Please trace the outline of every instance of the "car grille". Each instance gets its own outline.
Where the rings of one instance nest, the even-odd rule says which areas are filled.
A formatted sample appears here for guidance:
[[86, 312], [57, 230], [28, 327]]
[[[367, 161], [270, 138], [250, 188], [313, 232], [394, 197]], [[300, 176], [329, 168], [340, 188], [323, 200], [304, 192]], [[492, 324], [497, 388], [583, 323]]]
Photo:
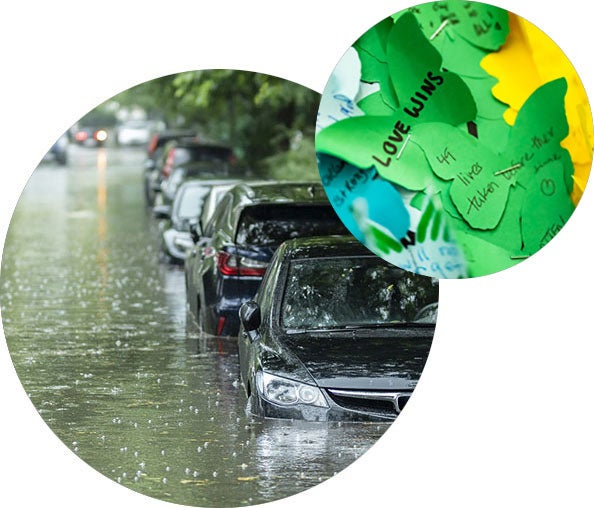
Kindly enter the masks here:
[[345, 409], [388, 417], [396, 417], [403, 409], [411, 395], [411, 392], [373, 391], [327, 389], [328, 394], [334, 402]]

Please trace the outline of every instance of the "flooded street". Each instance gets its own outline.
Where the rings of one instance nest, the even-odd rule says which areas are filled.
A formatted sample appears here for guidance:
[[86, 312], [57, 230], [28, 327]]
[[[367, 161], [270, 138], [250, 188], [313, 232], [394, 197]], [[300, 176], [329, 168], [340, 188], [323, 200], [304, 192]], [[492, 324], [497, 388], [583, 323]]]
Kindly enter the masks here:
[[142, 162], [145, 154], [141, 149], [85, 148], [71, 146], [69, 166], [44, 163], [33, 174], [13, 216], [3, 255], [0, 299], [4, 330], [15, 367], [26, 392], [46, 423], [73, 452], [101, 473], [133, 490], [174, 503], [202, 506], [229, 506], [261, 503], [295, 494], [333, 476], [362, 455], [389, 427], [385, 424], [311, 423], [254, 419], [245, 415], [246, 398], [239, 382], [237, 340], [200, 336], [186, 312], [183, 267], [160, 263], [157, 225], [145, 207], [142, 192]]

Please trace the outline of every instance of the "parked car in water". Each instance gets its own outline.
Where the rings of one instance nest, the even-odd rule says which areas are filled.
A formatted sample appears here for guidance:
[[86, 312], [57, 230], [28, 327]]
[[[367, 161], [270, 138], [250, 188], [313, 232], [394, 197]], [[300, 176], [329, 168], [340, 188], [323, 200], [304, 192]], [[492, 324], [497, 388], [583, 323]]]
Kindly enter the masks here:
[[152, 122], [144, 120], [135, 119], [124, 122], [117, 127], [115, 137], [117, 144], [121, 146], [146, 145], [149, 143], [154, 125]]
[[153, 210], [156, 217], [165, 221], [162, 227], [161, 248], [163, 254], [173, 261], [183, 261], [186, 256], [186, 251], [194, 246], [194, 244], [190, 230], [190, 225], [197, 223], [205, 200], [211, 191], [213, 187], [224, 184], [226, 188], [230, 188], [239, 181], [221, 180], [192, 180], [182, 184], [179, 188], [171, 205], [158, 205]]
[[[169, 142], [165, 145], [159, 159], [155, 162], [155, 166], [150, 176], [151, 186], [155, 192], [159, 193], [164, 182], [169, 178], [175, 168], [184, 165], [197, 162], [226, 165], [235, 163], [235, 158], [232, 150], [226, 146], [200, 143], [197, 139], [180, 138]], [[155, 195], [151, 204], [155, 204]]]
[[186, 258], [186, 284], [188, 305], [202, 330], [211, 335], [236, 335], [239, 328], [238, 310], [241, 304], [255, 295], [273, 253], [283, 241], [296, 237], [335, 234], [346, 234], [346, 229], [329, 203], [321, 183], [276, 183], [240, 184], [225, 193], [202, 233], [202, 237]]
[[290, 240], [277, 250], [255, 299], [244, 304], [240, 309], [241, 323], [238, 340], [241, 378], [248, 400], [248, 410], [258, 416], [322, 421], [333, 420], [394, 420], [402, 410], [412, 394], [425, 364], [433, 338], [437, 314], [438, 280], [403, 270], [373, 255], [353, 237], [328, 237]]
[[[217, 162], [200, 162], [191, 162], [175, 167], [168, 178], [162, 182], [161, 187], [162, 204], [168, 204], [172, 203], [176, 195], [178, 189], [184, 182], [192, 180], [222, 179], [225, 178], [238, 178], [243, 176], [232, 170], [228, 164]], [[239, 183], [238, 179], [235, 183]]]
[[148, 205], [153, 206], [156, 193], [160, 191], [160, 183], [159, 172], [157, 169], [157, 162], [161, 159], [165, 146], [172, 141], [183, 139], [196, 139], [196, 132], [189, 130], [166, 130], [153, 134], [147, 148], [147, 158], [144, 163], [143, 179], [145, 196]]

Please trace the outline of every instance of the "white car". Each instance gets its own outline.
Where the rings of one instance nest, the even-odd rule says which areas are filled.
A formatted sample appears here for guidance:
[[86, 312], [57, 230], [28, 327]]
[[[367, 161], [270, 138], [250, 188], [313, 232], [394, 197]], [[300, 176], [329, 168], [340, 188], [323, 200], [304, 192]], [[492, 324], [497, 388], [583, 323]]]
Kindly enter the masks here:
[[153, 129], [151, 123], [141, 120], [132, 120], [122, 124], [117, 131], [117, 143], [120, 145], [145, 145], [149, 143]]

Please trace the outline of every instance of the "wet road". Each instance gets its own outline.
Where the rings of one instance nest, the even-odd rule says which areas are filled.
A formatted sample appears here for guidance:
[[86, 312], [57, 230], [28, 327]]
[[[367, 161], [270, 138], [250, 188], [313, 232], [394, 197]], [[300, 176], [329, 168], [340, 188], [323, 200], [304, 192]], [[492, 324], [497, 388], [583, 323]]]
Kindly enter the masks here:
[[363, 454], [389, 427], [384, 424], [336, 424], [262, 420], [245, 416], [246, 400], [238, 380], [238, 358], [235, 340], [200, 336], [186, 314], [183, 269], [159, 263], [156, 224], [143, 205], [141, 181], [142, 150], [70, 147], [69, 167], [46, 163], [37, 168], [21, 197], [9, 229], [2, 262], [0, 304], [7, 343], [23, 387], [47, 424], [74, 453], [104, 475], [138, 492], [176, 503], [201, 506], [228, 506], [260, 503], [292, 495], [331, 477]]

